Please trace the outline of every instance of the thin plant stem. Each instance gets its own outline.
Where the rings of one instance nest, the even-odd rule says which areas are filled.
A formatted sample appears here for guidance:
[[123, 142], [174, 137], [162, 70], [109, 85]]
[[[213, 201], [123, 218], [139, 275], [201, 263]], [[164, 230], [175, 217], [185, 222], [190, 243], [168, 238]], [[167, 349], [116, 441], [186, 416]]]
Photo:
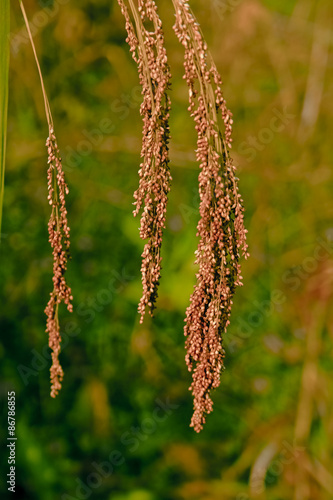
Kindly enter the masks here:
[[47, 121], [48, 121], [49, 130], [53, 132], [53, 121], [50, 107], [49, 103], [45, 89], [44, 82], [37, 54], [32, 35], [23, 2], [24, 1], [20, 0], [20, 5], [23, 16], [28, 34], [34, 55], [39, 75], [41, 84], [44, 102]]

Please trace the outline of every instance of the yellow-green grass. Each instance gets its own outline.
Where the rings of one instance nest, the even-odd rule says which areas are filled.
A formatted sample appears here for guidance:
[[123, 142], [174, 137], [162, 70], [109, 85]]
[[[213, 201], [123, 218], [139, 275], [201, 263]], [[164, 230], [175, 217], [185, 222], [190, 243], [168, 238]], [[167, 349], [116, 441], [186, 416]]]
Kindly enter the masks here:
[[0, 10], [0, 139], [1, 143], [0, 162], [0, 242], [1, 240], [2, 214], [3, 209], [4, 189], [5, 166], [6, 150], [7, 115], [8, 101], [8, 83], [9, 61], [9, 44], [10, 22], [10, 0], [0, 0], [1, 9]]

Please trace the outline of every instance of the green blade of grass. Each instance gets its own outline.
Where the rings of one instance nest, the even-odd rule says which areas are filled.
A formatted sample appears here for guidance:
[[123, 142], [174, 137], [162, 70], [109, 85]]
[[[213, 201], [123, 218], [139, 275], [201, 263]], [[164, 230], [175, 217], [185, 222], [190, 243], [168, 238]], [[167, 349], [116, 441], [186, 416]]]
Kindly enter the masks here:
[[8, 84], [9, 62], [9, 44], [10, 22], [10, 0], [0, 0], [0, 142], [1, 146], [0, 157], [0, 242], [1, 240], [2, 214], [3, 209], [4, 189], [5, 164], [6, 150], [7, 117], [8, 99]]

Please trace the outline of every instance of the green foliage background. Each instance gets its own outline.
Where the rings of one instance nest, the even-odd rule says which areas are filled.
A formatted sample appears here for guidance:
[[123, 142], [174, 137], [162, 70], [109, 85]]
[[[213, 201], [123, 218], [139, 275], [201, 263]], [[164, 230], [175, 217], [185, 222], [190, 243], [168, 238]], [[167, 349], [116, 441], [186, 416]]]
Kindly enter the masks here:
[[[239, 168], [240, 188], [244, 201], [251, 258], [243, 264], [244, 286], [236, 293], [229, 332], [225, 339], [226, 367], [219, 389], [214, 393], [214, 410], [200, 436], [189, 428], [192, 406], [190, 379], [184, 360], [183, 320], [195, 278], [194, 258], [198, 205], [194, 126], [187, 112], [187, 90], [182, 78], [182, 51], [172, 31], [174, 17], [171, 1], [159, 1], [173, 77], [171, 127], [171, 165], [173, 180], [163, 252], [164, 264], [156, 316], [139, 325], [136, 309], [141, 294], [139, 221], [132, 217], [132, 195], [137, 186], [141, 136], [140, 95], [137, 73], [126, 44], [123, 19], [116, 1], [99, 0], [25, 1], [45, 79], [70, 191], [68, 205], [72, 242], [68, 278], [74, 294], [74, 314], [61, 313], [64, 340], [61, 360], [65, 373], [63, 389], [55, 401], [49, 397], [49, 364], [44, 311], [51, 288], [52, 259], [47, 236], [46, 139], [47, 130], [38, 75], [17, 2], [12, 2], [10, 87], [7, 165], [0, 266], [2, 436], [0, 489], [6, 499], [7, 450], [6, 445], [7, 391], [16, 390], [17, 424], [16, 498], [39, 500], [92, 498], [98, 500], [264, 500], [327, 500], [333, 498], [332, 455], [332, 285], [333, 281], [332, 126], [332, 5], [329, 1], [221, 0], [191, 2], [222, 76], [226, 101], [234, 114], [234, 158]], [[93, 478], [94, 463], [106, 462], [117, 449], [122, 460], [107, 477]], [[178, 406], [156, 421], [155, 415], [163, 416], [157, 401]], [[86, 485], [85, 493], [76, 489], [79, 483]]]

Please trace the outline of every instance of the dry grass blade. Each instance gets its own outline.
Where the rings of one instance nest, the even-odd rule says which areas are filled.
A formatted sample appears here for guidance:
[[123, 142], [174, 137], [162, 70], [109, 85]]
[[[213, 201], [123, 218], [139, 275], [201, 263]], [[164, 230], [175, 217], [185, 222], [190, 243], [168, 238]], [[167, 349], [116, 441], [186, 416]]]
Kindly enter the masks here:
[[10, 0], [1, 0], [0, 17], [0, 139], [1, 143], [0, 162], [0, 242], [1, 240], [2, 217], [4, 194], [5, 160], [6, 156], [6, 143], [7, 121], [8, 95], [8, 83], [9, 61], [9, 43], [10, 21]]

